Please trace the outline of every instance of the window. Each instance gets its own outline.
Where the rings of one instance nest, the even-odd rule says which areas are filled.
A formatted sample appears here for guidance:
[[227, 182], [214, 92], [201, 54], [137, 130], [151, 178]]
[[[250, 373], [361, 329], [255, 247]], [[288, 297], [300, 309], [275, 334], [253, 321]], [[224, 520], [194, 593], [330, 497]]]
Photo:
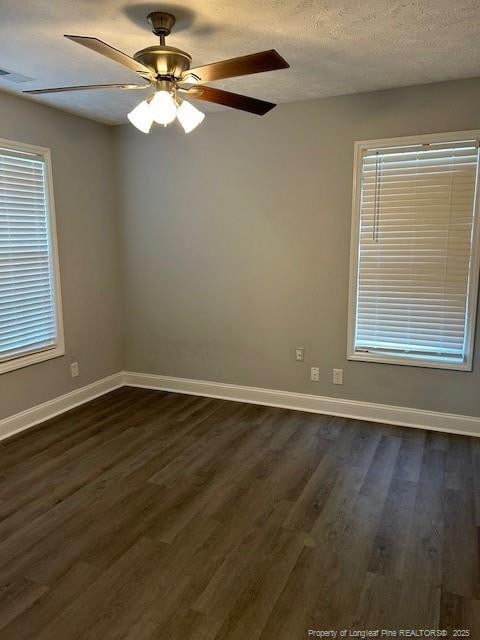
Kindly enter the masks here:
[[479, 230], [476, 200], [480, 131], [356, 143], [352, 236], [348, 359], [443, 368], [471, 370], [479, 269]]
[[64, 354], [60, 290], [56, 244], [55, 222], [49, 150], [0, 139], [0, 373], [25, 366]]

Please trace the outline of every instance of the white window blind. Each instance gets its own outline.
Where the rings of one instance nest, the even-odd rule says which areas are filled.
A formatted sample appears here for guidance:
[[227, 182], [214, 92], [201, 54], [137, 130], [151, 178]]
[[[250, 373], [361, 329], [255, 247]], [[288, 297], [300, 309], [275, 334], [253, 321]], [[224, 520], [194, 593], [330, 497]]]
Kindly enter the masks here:
[[52, 231], [50, 227], [49, 200], [46, 160], [42, 154], [30, 153], [16, 149], [0, 148], [0, 364], [31, 354], [59, 347], [59, 324], [57, 316], [57, 296], [54, 252], [52, 246]]
[[358, 244], [354, 346], [355, 353], [387, 354], [436, 361], [465, 363], [469, 356], [468, 324], [475, 319], [469, 316], [469, 299], [477, 282], [472, 254], [479, 249], [473, 246], [475, 211], [475, 199], [479, 152], [477, 140], [460, 140], [452, 142], [437, 142], [399, 147], [364, 149], [361, 154]]

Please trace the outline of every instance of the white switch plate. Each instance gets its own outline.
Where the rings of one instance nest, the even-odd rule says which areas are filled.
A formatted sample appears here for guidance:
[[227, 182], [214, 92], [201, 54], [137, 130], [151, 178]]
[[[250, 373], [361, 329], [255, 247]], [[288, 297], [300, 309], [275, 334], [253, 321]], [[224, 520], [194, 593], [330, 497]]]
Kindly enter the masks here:
[[297, 347], [295, 350], [295, 360], [298, 361], [304, 361], [304, 348], [302, 347]]
[[74, 362], [70, 364], [71, 376], [72, 378], [80, 376], [79, 375], [79, 367], [78, 362]]
[[342, 385], [343, 383], [343, 369], [333, 369], [333, 384]]
[[319, 368], [317, 367], [311, 367], [311, 381], [319, 381]]

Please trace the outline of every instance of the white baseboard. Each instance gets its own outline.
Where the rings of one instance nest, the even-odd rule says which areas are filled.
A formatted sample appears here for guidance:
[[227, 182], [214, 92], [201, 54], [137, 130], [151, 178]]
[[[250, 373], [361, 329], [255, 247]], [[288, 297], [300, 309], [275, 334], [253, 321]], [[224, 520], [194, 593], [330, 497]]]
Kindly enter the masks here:
[[337, 416], [374, 422], [480, 437], [480, 417], [443, 413], [374, 403], [283, 391], [198, 380], [132, 372], [119, 372], [112, 375], [41, 404], [7, 418], [0, 420], [0, 440], [22, 431], [122, 386], [133, 386], [215, 398]]
[[382, 423], [480, 437], [480, 418], [455, 414], [436, 412], [396, 406], [283, 391], [197, 380], [131, 372], [124, 372], [124, 381], [126, 385], [216, 398], [325, 414]]
[[4, 419], [0, 420], [0, 440], [4, 439], [73, 408], [111, 391], [124, 385], [124, 376], [123, 372], [119, 372], [75, 390]]

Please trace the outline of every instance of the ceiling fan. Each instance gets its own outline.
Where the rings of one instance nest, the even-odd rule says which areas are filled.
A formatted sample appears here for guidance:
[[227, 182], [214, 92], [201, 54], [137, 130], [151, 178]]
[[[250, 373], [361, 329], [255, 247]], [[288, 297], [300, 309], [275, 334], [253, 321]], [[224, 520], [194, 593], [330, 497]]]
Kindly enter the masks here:
[[204, 83], [239, 76], [286, 68], [290, 66], [274, 49], [218, 62], [198, 67], [190, 68], [192, 58], [187, 52], [165, 45], [165, 39], [171, 32], [176, 20], [174, 15], [164, 12], [151, 12], [147, 18], [155, 35], [159, 37], [159, 45], [151, 46], [137, 52], [131, 57], [97, 38], [71, 35], [65, 37], [109, 58], [141, 76], [143, 82], [139, 84], [123, 83], [62, 87], [24, 91], [28, 94], [43, 94], [72, 91], [114, 88], [132, 90], [153, 88], [154, 93], [134, 108], [128, 115], [130, 122], [142, 132], [148, 133], [154, 122], [167, 126], [177, 118], [187, 134], [203, 121], [205, 115], [181, 96], [219, 104], [259, 115], [263, 115], [277, 105], [266, 101], [233, 93], [205, 85]]

